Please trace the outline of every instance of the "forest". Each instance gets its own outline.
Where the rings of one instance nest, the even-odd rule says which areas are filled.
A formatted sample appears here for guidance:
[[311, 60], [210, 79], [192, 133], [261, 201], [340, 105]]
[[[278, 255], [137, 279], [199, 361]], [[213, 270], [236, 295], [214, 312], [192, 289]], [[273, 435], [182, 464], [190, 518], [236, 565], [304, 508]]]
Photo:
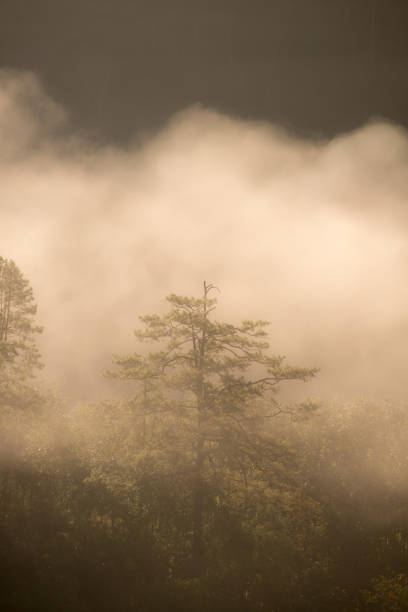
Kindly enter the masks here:
[[[116, 380], [122, 391], [116, 399], [71, 404], [42, 380], [42, 358], [36, 342], [42, 330], [37, 321], [37, 304], [30, 282], [14, 261], [0, 256], [0, 610], [7, 612], [33, 611], [120, 612], [259, 612], [360, 612], [408, 610], [408, 453], [408, 412], [403, 402], [357, 400], [350, 402], [309, 400], [306, 383], [319, 375], [319, 364], [291, 365], [269, 345], [267, 321], [246, 319], [239, 325], [217, 320], [218, 288], [210, 282], [197, 283], [197, 297], [169, 294], [165, 314], [136, 314], [134, 338], [129, 330], [131, 353], [114, 356], [105, 377]], [[294, 403], [283, 401], [281, 390], [301, 385], [305, 400]]]

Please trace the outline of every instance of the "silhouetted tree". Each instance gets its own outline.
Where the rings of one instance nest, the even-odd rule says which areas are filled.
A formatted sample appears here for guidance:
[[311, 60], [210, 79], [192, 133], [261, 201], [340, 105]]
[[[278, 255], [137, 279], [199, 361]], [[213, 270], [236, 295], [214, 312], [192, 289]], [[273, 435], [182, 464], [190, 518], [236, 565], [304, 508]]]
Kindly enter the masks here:
[[251, 477], [258, 478], [268, 461], [276, 461], [282, 452], [269, 436], [265, 438], [263, 424], [279, 411], [275, 396], [279, 384], [286, 381], [307, 380], [316, 374], [316, 368], [303, 368], [286, 365], [283, 357], [269, 355], [265, 321], [244, 321], [239, 325], [218, 322], [211, 317], [216, 307], [216, 299], [208, 297], [214, 286], [204, 283], [203, 296], [199, 299], [170, 295], [167, 299], [171, 308], [167, 314], [140, 317], [145, 328], [134, 333], [139, 341], [158, 345], [158, 349], [144, 354], [137, 353], [113, 359], [118, 368], [107, 375], [138, 383], [133, 403], [140, 420], [144, 448], [155, 445], [174, 457], [179, 456], [189, 464], [191, 489], [191, 575], [201, 576], [205, 554], [204, 535], [204, 515], [211, 505], [220, 504], [226, 488], [208, 485], [218, 476], [235, 481], [238, 477], [245, 490]]

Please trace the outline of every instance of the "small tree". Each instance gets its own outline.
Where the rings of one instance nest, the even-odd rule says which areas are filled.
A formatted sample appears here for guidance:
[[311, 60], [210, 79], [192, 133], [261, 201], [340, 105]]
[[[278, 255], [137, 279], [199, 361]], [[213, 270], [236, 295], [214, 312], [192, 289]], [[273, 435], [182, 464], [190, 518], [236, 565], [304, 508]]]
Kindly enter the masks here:
[[[206, 476], [217, 471], [241, 473], [246, 485], [249, 471], [259, 469], [271, 454], [276, 460], [276, 449], [262, 438], [262, 424], [280, 411], [275, 396], [281, 382], [296, 380], [305, 381], [314, 376], [317, 369], [286, 366], [283, 356], [271, 356], [267, 354], [269, 346], [265, 329], [267, 322], [245, 320], [239, 326], [212, 320], [212, 315], [216, 307], [216, 299], [208, 297], [215, 287], [204, 282], [203, 295], [200, 299], [170, 295], [167, 299], [171, 307], [167, 314], [142, 316], [143, 329], [135, 332], [138, 341], [158, 344], [158, 350], [146, 354], [136, 353], [126, 356], [113, 358], [117, 368], [106, 375], [137, 383], [133, 404], [142, 422], [142, 445], [145, 449], [150, 432], [155, 428], [155, 436], [174, 453], [180, 453], [189, 460], [191, 468], [191, 556], [194, 575], [200, 575], [203, 567], [204, 543], [203, 530], [207, 491]], [[158, 414], [161, 421], [159, 425], [161, 432], [166, 421], [165, 434], [158, 434]]]
[[37, 307], [34, 301], [33, 291], [29, 284], [13, 261], [0, 257], [0, 398], [4, 401], [15, 399], [22, 389], [22, 384], [34, 375], [36, 369], [41, 368], [40, 354], [35, 343], [35, 336], [42, 331], [41, 327], [35, 324], [35, 318]]

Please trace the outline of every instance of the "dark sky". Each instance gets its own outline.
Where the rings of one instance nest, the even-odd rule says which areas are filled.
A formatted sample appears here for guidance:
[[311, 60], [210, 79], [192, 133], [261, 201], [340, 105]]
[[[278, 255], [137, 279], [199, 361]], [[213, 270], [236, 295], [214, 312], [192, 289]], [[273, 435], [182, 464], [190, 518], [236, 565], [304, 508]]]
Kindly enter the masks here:
[[68, 109], [75, 127], [103, 142], [121, 142], [156, 129], [176, 111], [197, 103], [244, 118], [265, 119], [278, 123], [300, 134], [326, 136], [351, 129], [374, 117], [383, 117], [408, 126], [408, 0], [41, 0], [0, 0], [0, 66], [34, 70], [42, 80], [47, 92]]

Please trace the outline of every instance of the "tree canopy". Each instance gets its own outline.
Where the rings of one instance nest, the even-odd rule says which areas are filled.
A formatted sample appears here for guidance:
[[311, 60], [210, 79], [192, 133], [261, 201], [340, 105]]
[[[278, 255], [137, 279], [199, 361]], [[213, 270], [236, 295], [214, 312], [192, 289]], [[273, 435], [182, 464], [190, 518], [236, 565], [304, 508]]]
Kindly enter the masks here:
[[120, 611], [235, 612], [304, 612], [329, 611], [378, 612], [407, 610], [408, 590], [408, 499], [406, 487], [408, 414], [405, 406], [359, 402], [288, 407], [279, 400], [278, 387], [314, 377], [317, 369], [289, 366], [282, 356], [271, 354], [265, 321], [217, 322], [214, 287], [205, 283], [200, 299], [169, 295], [166, 314], [143, 316], [136, 334], [138, 352], [116, 357], [110, 375], [130, 384], [130, 397], [66, 407], [53, 393], [35, 393], [31, 378], [38, 366], [36, 310], [31, 289], [14, 264], [1, 259], [0, 458], [0, 609], [24, 612], [34, 609], [89, 612]]

